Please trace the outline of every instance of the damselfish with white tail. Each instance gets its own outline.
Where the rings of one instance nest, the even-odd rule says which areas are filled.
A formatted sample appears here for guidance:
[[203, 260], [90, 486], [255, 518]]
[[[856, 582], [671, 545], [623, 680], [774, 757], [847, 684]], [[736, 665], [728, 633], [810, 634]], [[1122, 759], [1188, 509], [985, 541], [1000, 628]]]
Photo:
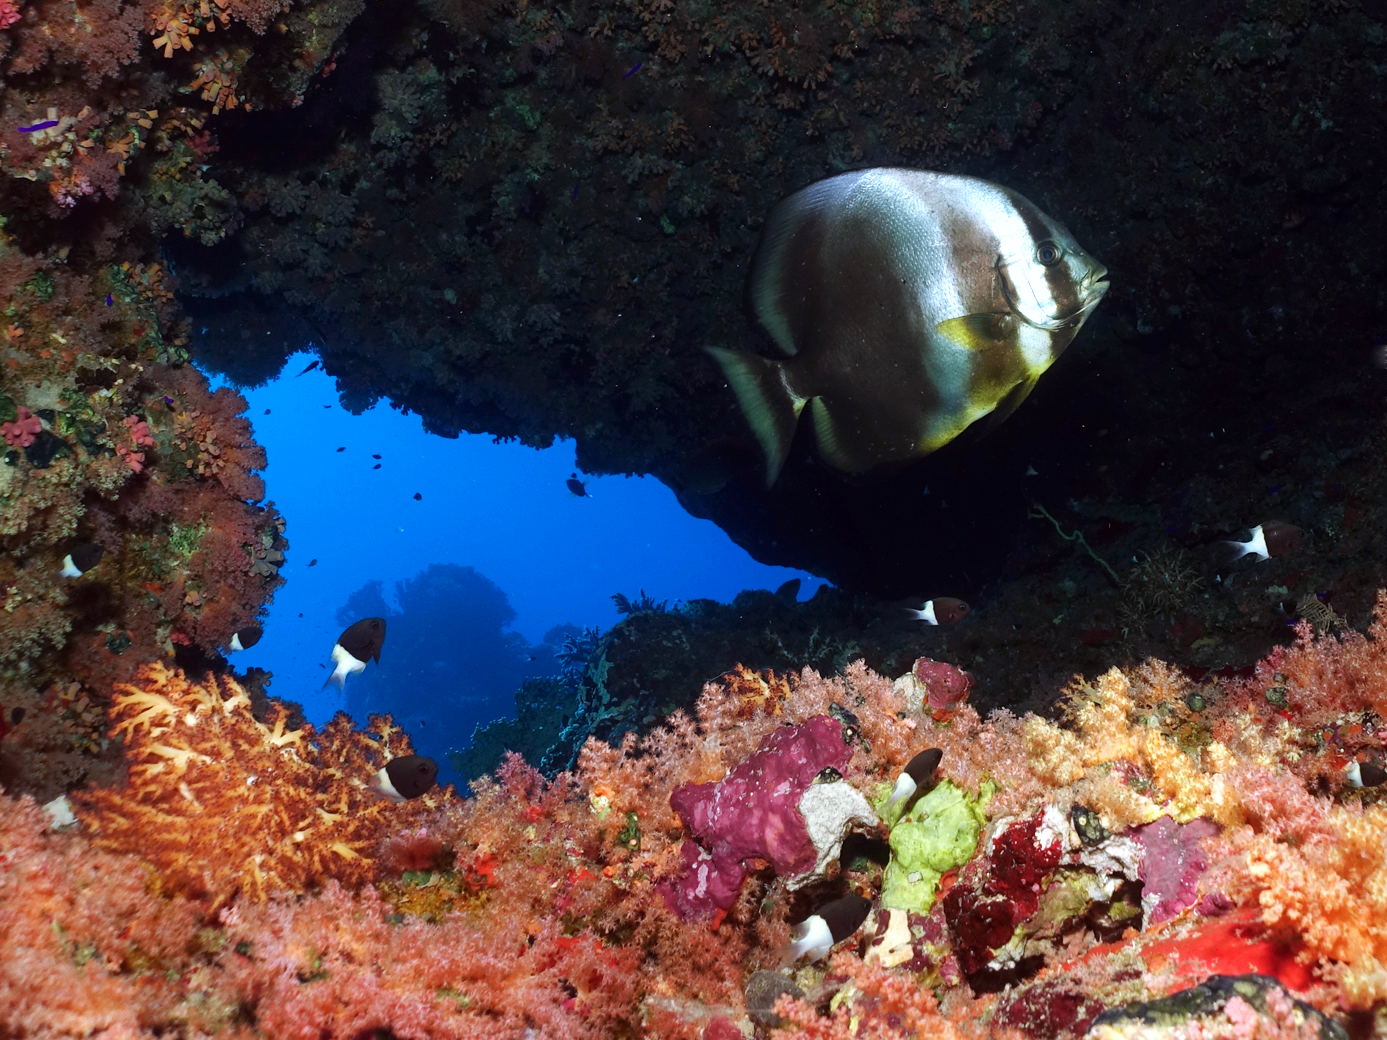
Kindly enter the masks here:
[[334, 684], [344, 691], [347, 676], [363, 672], [368, 661], [373, 660], [379, 663], [381, 649], [385, 637], [386, 623], [382, 617], [372, 617], [358, 621], [344, 630], [332, 649], [331, 659], [334, 664], [334, 670], [322, 687]]

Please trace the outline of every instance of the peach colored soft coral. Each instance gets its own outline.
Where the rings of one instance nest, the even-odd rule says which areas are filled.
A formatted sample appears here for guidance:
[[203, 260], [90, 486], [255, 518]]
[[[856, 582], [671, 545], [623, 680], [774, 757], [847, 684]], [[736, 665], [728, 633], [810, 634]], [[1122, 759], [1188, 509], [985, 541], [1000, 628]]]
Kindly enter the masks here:
[[341, 713], [317, 733], [312, 726], [290, 729], [287, 708], [273, 701], [263, 722], [253, 717], [249, 696], [234, 680], [209, 677], [200, 684], [158, 662], [144, 667], [135, 684], [116, 684], [110, 715], [114, 723], [109, 736], [126, 740], [129, 777], [123, 790], [93, 789], [74, 795], [78, 813], [100, 848], [135, 853], [155, 865], [170, 886], [196, 894], [210, 893], [219, 904], [237, 894], [261, 901], [274, 891], [300, 892], [330, 877], [354, 885], [376, 876], [376, 847], [390, 835], [425, 822], [434, 809], [452, 799], [451, 788], [400, 805], [387, 800], [367, 786], [389, 758], [411, 754], [408, 738], [385, 717], [373, 716], [369, 733], [353, 729], [349, 718]]
[[1237, 858], [1226, 882], [1231, 895], [1253, 898], [1262, 909], [1263, 920], [1274, 929], [1302, 940], [1309, 951], [1327, 960], [1341, 962], [1360, 982], [1382, 974], [1387, 955], [1387, 806], [1381, 803], [1368, 807], [1335, 804], [1327, 799], [1314, 799], [1320, 818], [1313, 822], [1314, 831], [1286, 841], [1290, 834], [1278, 825], [1239, 829], [1229, 837]]

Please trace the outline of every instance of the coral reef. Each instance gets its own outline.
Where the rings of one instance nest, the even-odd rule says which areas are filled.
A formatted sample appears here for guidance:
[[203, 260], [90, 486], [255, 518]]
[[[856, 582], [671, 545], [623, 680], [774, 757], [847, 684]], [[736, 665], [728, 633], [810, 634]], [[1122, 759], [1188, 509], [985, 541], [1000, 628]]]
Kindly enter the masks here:
[[[693, 713], [676, 712], [643, 738], [587, 742], [575, 770], [547, 779], [514, 755], [462, 800], [449, 789], [409, 805], [367, 800], [366, 783], [384, 758], [409, 749], [387, 718], [360, 732], [340, 718], [321, 731], [291, 728], [275, 703], [257, 720], [241, 687], [219, 678], [196, 683], [157, 664], [117, 690], [113, 730], [129, 760], [126, 786], [83, 791], [76, 831], [23, 797], [0, 812], [0, 1002], [21, 1035], [81, 1035], [116, 1027], [135, 1037], [186, 1028], [208, 1035], [354, 1037], [376, 1030], [402, 1037], [660, 1037], [728, 1040], [756, 1029], [774, 1040], [935, 1037], [1319, 1036], [1376, 1035], [1387, 1016], [1384, 789], [1351, 785], [1344, 765], [1383, 756], [1382, 700], [1387, 678], [1387, 592], [1367, 635], [1300, 635], [1246, 677], [1200, 682], [1157, 662], [1069, 685], [1061, 721], [996, 711], [984, 720], [968, 702], [939, 719], [913, 673], [893, 681], [855, 663], [833, 678], [734, 673], [704, 687]], [[835, 858], [820, 855], [806, 794], [840, 786], [882, 805], [902, 767], [923, 745], [942, 749], [939, 782], [916, 803], [849, 838]], [[847, 887], [878, 902], [860, 933], [842, 941], [826, 962], [776, 970], [789, 926]], [[661, 897], [689, 881], [691, 840], [694, 865], [728, 859], [716, 916], [684, 913]], [[928, 868], [941, 899], [899, 901], [891, 872]]]
[[[360, 1], [207, 0], [73, 3], [69, 0], [29, 0], [0, 9], [0, 331], [0, 601], [0, 702], [27, 704], [30, 723], [0, 750], [0, 777], [11, 790], [28, 790], [47, 800], [92, 771], [109, 772], [114, 758], [81, 727], [64, 743], [66, 709], [53, 692], [101, 712], [113, 683], [130, 681], [144, 663], [174, 655], [211, 666], [233, 631], [256, 620], [279, 581], [284, 528], [255, 473], [266, 465], [234, 390], [211, 391], [204, 377], [188, 365], [191, 327], [172, 300], [176, 282], [159, 242], [171, 229], [205, 245], [220, 241], [239, 221], [235, 199], [209, 175], [207, 160], [218, 151], [212, 119], [227, 110], [293, 105], [328, 64], [338, 34], [362, 8]], [[78, 578], [59, 577], [64, 556], [81, 543], [104, 549], [100, 564]]]
[[398, 805], [370, 789], [371, 781], [390, 759], [414, 754], [407, 737], [385, 717], [373, 716], [366, 732], [353, 729], [349, 717], [341, 712], [319, 732], [309, 725], [290, 729], [288, 709], [273, 701], [263, 720], [255, 719], [248, 694], [233, 679], [194, 681], [156, 661], [142, 669], [135, 683], [116, 683], [110, 710], [111, 737], [123, 740], [129, 771], [124, 788], [96, 788], [72, 794], [77, 814], [99, 848], [138, 853], [157, 868], [170, 889], [210, 897], [214, 909], [237, 897], [262, 903], [271, 892], [298, 892], [331, 878], [355, 885], [379, 877], [382, 848], [390, 836], [425, 821], [451, 790]]
[[[0, 416], [8, 445], [0, 462], [0, 703], [27, 703], [35, 721], [59, 707], [45, 692], [78, 683], [89, 702], [104, 706], [112, 683], [127, 680], [146, 662], [195, 646], [214, 654], [236, 629], [255, 620], [280, 581], [284, 524], [271, 505], [262, 505], [264, 453], [253, 443], [241, 396], [226, 388], [211, 394], [203, 376], [186, 364], [185, 325], [175, 315], [169, 276], [159, 264], [107, 263], [84, 272], [81, 264], [24, 254], [13, 235], [0, 230], [0, 293], [10, 324], [0, 369]], [[51, 778], [23, 775], [30, 766], [0, 748], [0, 773], [10, 787], [53, 797]], [[64, 556], [84, 542], [103, 548], [99, 563], [75, 579], [61, 576]], [[97, 755], [101, 747], [88, 742], [83, 753]]]

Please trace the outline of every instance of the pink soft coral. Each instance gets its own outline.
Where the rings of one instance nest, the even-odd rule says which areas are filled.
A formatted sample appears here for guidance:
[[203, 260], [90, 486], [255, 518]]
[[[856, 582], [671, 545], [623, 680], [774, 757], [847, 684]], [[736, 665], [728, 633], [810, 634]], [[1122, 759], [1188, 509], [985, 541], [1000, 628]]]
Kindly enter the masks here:
[[[0, 432], [4, 437], [7, 446], [27, 447], [33, 444], [42, 427], [39, 419], [22, 406], [18, 406], [15, 420], [0, 425]], [[10, 23], [5, 22], [5, 0], [0, 0], [0, 27]]]
[[5, 29], [19, 20], [20, 16], [17, 7], [9, 0], [0, 0], [0, 29]]
[[145, 453], [131, 450], [122, 444], [116, 448], [118, 454], [130, 469], [135, 473], [141, 473], [144, 468]]
[[136, 416], [132, 415], [126, 417], [122, 423], [129, 428], [132, 441], [138, 446], [154, 446], [155, 442], [147, 421], [141, 419]]

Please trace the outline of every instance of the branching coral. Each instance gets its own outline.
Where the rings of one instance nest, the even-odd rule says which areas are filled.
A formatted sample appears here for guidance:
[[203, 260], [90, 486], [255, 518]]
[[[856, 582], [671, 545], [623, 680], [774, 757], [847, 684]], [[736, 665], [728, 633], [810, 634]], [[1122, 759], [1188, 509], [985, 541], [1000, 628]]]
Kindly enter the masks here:
[[368, 788], [376, 773], [389, 759], [412, 753], [407, 737], [385, 717], [374, 717], [369, 732], [356, 731], [341, 713], [319, 733], [310, 726], [289, 730], [287, 709], [275, 701], [263, 722], [254, 718], [249, 697], [233, 679], [190, 682], [183, 674], [156, 662], [142, 670], [136, 684], [118, 684], [110, 711], [112, 737], [126, 740], [130, 771], [124, 790], [97, 789], [76, 795], [79, 817], [91, 829], [98, 847], [142, 854], [175, 890], [211, 895], [216, 906], [239, 894], [260, 902], [271, 892], [300, 892], [330, 877], [355, 885], [379, 875], [379, 845], [398, 829], [418, 825], [451, 796], [448, 791], [398, 805]]
[[[130, 1022], [112, 1008], [151, 962], [163, 970], [129, 1028], [163, 1028], [180, 1019], [204, 1031], [345, 1040], [382, 1029], [401, 1036], [602, 1038], [622, 1035], [715, 1040], [749, 1029], [747, 982], [758, 974], [780, 980], [756, 996], [755, 1021], [773, 1037], [838, 1040], [854, 1037], [1078, 1037], [1104, 1012], [1184, 992], [1169, 1008], [1191, 1003], [1209, 974], [1270, 974], [1330, 1015], [1387, 1000], [1382, 793], [1324, 782], [1327, 760], [1343, 755], [1302, 693], [1303, 717], [1270, 703], [1255, 682], [1194, 683], [1154, 663], [1068, 688], [1066, 726], [1000, 712], [983, 721], [968, 704], [939, 720], [913, 676], [892, 682], [856, 664], [839, 677], [758, 675], [743, 668], [704, 688], [695, 712], [615, 748], [589, 740], [575, 772], [548, 779], [513, 755], [465, 801], [444, 793], [403, 806], [378, 800], [365, 787], [384, 759], [409, 747], [385, 719], [360, 734], [339, 717], [321, 731], [289, 728], [282, 705], [256, 720], [244, 691], [232, 681], [193, 682], [157, 664], [115, 689], [112, 735], [126, 743], [127, 786], [73, 795], [92, 836], [44, 837], [33, 806], [0, 818], [0, 849], [40, 863], [42, 906], [64, 924], [63, 942], [43, 934], [33, 914], [0, 905], [24, 938], [13, 957], [101, 960], [102, 970], [64, 963], [58, 976], [92, 980], [89, 1019], [66, 996], [45, 997], [27, 1021], [51, 1032]], [[952, 836], [922, 835], [939, 901], [899, 904], [883, 890], [893, 871], [923, 870], [896, 840], [854, 853], [809, 890], [757, 868], [755, 858], [801, 863], [773, 841], [751, 842], [732, 892], [713, 919], [681, 919], [659, 894], [685, 876], [684, 842], [694, 833], [712, 847], [738, 836], [714, 820], [720, 790], [732, 810], [779, 805], [771, 795], [845, 785], [882, 804], [899, 770], [922, 746], [943, 748], [939, 785], [888, 826], [933, 819]], [[846, 885], [883, 896], [860, 933], [840, 943], [829, 964], [776, 975], [776, 951], [794, 921]], [[1263, 979], [1253, 1000], [1234, 979], [1214, 1025], [1258, 1036], [1320, 1018]], [[100, 864], [144, 862], [145, 889], [91, 881], [92, 898], [115, 904], [144, 930], [126, 950], [70, 874], [82, 848]], [[1370, 667], [1340, 658], [1375, 653], [1373, 642], [1304, 639], [1295, 651], [1342, 673]], [[0, 998], [18, 1000], [9, 950], [0, 953]], [[803, 777], [775, 759], [799, 745]], [[1382, 740], [1354, 731], [1355, 753]], [[809, 751], [828, 747], [833, 775]]]

